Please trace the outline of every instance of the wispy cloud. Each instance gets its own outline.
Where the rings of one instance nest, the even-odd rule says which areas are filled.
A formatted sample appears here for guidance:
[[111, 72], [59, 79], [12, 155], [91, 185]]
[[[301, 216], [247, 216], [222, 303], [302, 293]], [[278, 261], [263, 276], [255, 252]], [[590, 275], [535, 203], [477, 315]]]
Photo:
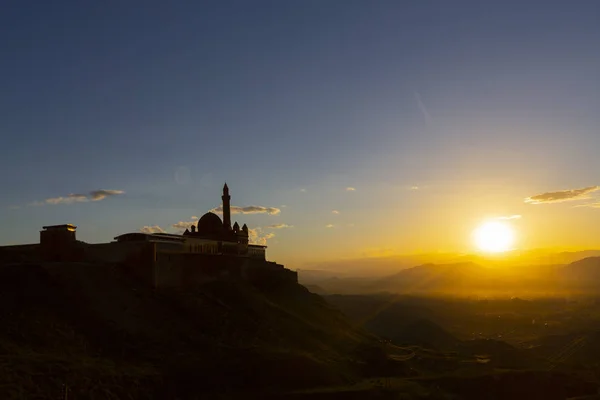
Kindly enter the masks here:
[[280, 229], [291, 228], [294, 226], [283, 223], [279, 223], [281, 224], [274, 224], [263, 227], [266, 229]]
[[45, 200], [32, 203], [32, 205], [39, 206], [48, 204], [50, 205], [67, 204], [71, 204], [81, 202], [98, 201], [103, 200], [107, 198], [125, 193], [124, 191], [120, 190], [106, 190], [103, 189], [91, 191], [87, 194], [76, 194], [74, 193], [63, 196], [45, 199]]
[[327, 228], [332, 228], [335, 226], [332, 224], [328, 224], [324, 227]]
[[308, 190], [304, 188], [302, 188], [301, 187], [300, 192], [305, 192]]
[[69, 195], [52, 198], [48, 198], [41, 202], [36, 202], [35, 205], [42, 205], [49, 204], [53, 205], [62, 204], [70, 204], [78, 202], [85, 202], [89, 201], [88, 195], [76, 194], [69, 194]]
[[336, 214], [337, 215], [341, 213], [337, 210], [332, 210], [332, 212], [331, 210], [332, 214]]
[[411, 186], [409, 190], [415, 191], [420, 190], [420, 187], [418, 186]]
[[418, 107], [422, 114], [424, 118], [425, 122], [426, 125], [429, 126], [433, 123], [433, 119], [422, 101], [420, 94], [416, 91], [414, 94], [417, 102]]
[[580, 208], [578, 207], [596, 208], [600, 208], [600, 202], [596, 202], [592, 203], [582, 204], [574, 206], [575, 207]]
[[276, 236], [273, 232], [268, 233], [264, 233], [263, 229], [260, 227], [256, 227], [258, 228], [253, 228], [249, 229], [249, 241], [251, 244], [266, 245], [268, 240]]
[[124, 194], [124, 191], [120, 190], [96, 190], [90, 192], [89, 195], [90, 200], [95, 201], [103, 200], [104, 199], [108, 197], [117, 195]]
[[192, 225], [196, 225], [198, 221], [197, 220], [197, 219], [192, 218], [192, 220], [190, 221], [180, 221], [171, 225], [174, 228], [181, 231], [185, 231], [185, 229], [189, 229]]
[[[277, 215], [282, 211], [278, 208], [272, 207], [257, 206], [253, 205], [251, 206], [242, 207], [236, 206], [231, 206], [230, 209], [232, 214], [262, 214]], [[222, 206], [212, 209], [210, 212], [222, 214], [223, 210]]]
[[525, 203], [534, 204], [556, 203], [568, 201], [580, 200], [589, 199], [589, 194], [596, 191], [600, 189], [600, 186], [591, 186], [587, 187], [578, 189], [565, 190], [553, 192], [548, 192], [532, 196], [525, 199]]
[[346, 187], [346, 191], [356, 191], [356, 188], [352, 187]]
[[520, 215], [512, 215], [508, 216], [502, 216], [495, 219], [502, 220], [511, 220], [520, 219], [523, 217]]
[[153, 226], [145, 226], [139, 230], [141, 231], [139, 232], [151, 234], [154, 233], [165, 233], [165, 230], [160, 227], [161, 226], [155, 225]]

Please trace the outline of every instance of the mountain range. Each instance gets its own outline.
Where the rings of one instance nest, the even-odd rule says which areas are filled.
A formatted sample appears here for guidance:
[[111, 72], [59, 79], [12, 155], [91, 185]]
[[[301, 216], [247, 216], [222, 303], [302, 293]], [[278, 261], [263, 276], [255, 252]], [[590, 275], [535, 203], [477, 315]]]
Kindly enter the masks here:
[[[466, 261], [442, 264], [428, 263], [409, 268], [404, 268], [397, 272], [384, 276], [367, 277], [337, 276], [315, 273], [306, 274], [299, 272], [300, 281], [321, 293], [374, 293], [378, 292], [409, 293], [468, 294], [473, 295], [490, 293], [518, 295], [527, 294], [586, 293], [595, 292], [600, 289], [600, 256], [583, 258], [567, 264], [547, 264], [513, 265], [502, 263]], [[564, 254], [562, 258], [571, 258], [573, 254]]]

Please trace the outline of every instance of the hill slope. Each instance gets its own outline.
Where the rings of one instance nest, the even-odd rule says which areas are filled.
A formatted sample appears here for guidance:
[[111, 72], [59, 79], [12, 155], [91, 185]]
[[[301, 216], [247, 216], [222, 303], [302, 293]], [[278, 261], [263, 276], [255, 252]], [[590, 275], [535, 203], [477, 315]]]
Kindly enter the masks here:
[[353, 356], [355, 349], [372, 342], [371, 337], [353, 329], [342, 314], [333, 309], [323, 300], [299, 285], [291, 285], [276, 291], [262, 292], [242, 282], [216, 281], [189, 292], [164, 291], [156, 292], [137, 283], [115, 267], [83, 264], [55, 264], [0, 267], [0, 398], [58, 398], [65, 385], [75, 397], [80, 394], [89, 398], [95, 393], [100, 398], [195, 398], [200, 393], [234, 390], [283, 390], [341, 383], [354, 377], [360, 360]]
[[563, 279], [565, 284], [582, 289], [592, 290], [596, 293], [600, 287], [600, 257], [590, 257], [572, 263], [564, 267], [561, 271], [561, 278]]

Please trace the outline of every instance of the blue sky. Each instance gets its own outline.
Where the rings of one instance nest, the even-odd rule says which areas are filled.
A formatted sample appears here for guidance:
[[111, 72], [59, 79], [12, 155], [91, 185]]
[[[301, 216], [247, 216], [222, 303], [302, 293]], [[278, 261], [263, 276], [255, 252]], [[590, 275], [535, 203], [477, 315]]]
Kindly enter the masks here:
[[[279, 214], [245, 214], [233, 216], [253, 228], [286, 223], [294, 228], [260, 230], [263, 237], [271, 233], [269, 254], [281, 262], [298, 263], [307, 259], [331, 258], [389, 249], [400, 252], [465, 248], [465, 233], [477, 220], [492, 215], [522, 215], [532, 233], [549, 220], [558, 232], [576, 225], [590, 236], [600, 237], [597, 208], [525, 204], [522, 199], [539, 194], [598, 185], [600, 100], [599, 3], [595, 1], [332, 1], [111, 1], [90, 3], [59, 1], [8, 1], [0, 14], [0, 105], [1, 159], [0, 243], [35, 242], [41, 225], [70, 222], [79, 226], [78, 237], [89, 242], [104, 242], [123, 232], [154, 225], [173, 232], [173, 224], [196, 217], [219, 205], [222, 183], [228, 181], [234, 205], [279, 208]], [[45, 200], [100, 190], [123, 191], [94, 201], [48, 204]], [[530, 241], [530, 246], [596, 245], [590, 238], [558, 237]]]

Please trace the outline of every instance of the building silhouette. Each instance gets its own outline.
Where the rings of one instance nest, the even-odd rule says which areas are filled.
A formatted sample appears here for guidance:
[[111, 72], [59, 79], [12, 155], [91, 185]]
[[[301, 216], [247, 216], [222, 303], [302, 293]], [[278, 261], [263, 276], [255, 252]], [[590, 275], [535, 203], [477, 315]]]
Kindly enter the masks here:
[[264, 259], [266, 258], [266, 246], [249, 243], [249, 229], [245, 223], [240, 229], [238, 222], [231, 226], [231, 207], [230, 202], [231, 198], [227, 184], [223, 186], [222, 202], [223, 220], [216, 214], [212, 212], [207, 212], [194, 224], [187, 228], [182, 235], [177, 235], [162, 233], [147, 234], [139, 232], [129, 233], [115, 237], [116, 242], [144, 241], [142, 240], [154, 241], [159, 238], [171, 242], [182, 242], [182, 251], [191, 253], [210, 254], [233, 255]]
[[126, 270], [155, 287], [176, 287], [191, 286], [209, 280], [224, 278], [243, 279], [265, 288], [291, 282], [297, 283], [297, 273], [287, 269], [282, 265], [266, 260], [266, 246], [249, 243], [249, 229], [245, 223], [241, 228], [237, 222], [231, 225], [231, 210], [229, 189], [226, 183], [223, 188], [222, 200], [223, 220], [213, 212], [208, 212], [182, 234], [129, 232], [118, 236], [110, 243], [90, 244], [76, 240], [76, 226], [71, 224], [44, 226], [40, 234], [40, 244], [35, 244], [0, 247], [0, 263], [72, 263], [116, 265]]

